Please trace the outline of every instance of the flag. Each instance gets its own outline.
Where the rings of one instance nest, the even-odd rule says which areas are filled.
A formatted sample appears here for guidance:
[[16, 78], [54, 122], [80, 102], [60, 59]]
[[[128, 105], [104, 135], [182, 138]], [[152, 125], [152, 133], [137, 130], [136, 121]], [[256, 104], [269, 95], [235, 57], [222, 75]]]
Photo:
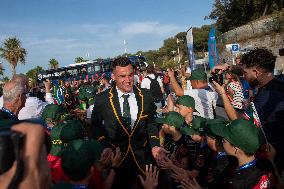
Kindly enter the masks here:
[[266, 134], [263, 128], [259, 117], [257, 111], [253, 102], [250, 102], [249, 106], [247, 108], [244, 113], [244, 118], [252, 122], [256, 127], [260, 128], [261, 132], [263, 133], [263, 137], [264, 137], [266, 143], [268, 144], [268, 142]]
[[258, 119], [256, 109], [255, 111], [252, 105], [253, 104], [249, 104], [245, 111], [244, 112], [244, 118], [250, 121], [256, 126], [259, 128], [260, 128], [260, 120]]
[[208, 44], [209, 60], [209, 66], [211, 70], [215, 65], [219, 64], [218, 63], [218, 55], [216, 46], [215, 29], [213, 26], [210, 30], [209, 36], [208, 39]]
[[195, 70], [196, 69], [195, 58], [193, 48], [193, 42], [192, 27], [187, 31], [186, 39], [187, 41], [187, 47], [189, 59], [190, 65], [191, 70]]
[[59, 84], [57, 80], [54, 80], [53, 83], [54, 87], [53, 85], [52, 91], [54, 98], [54, 104], [61, 105], [64, 101], [64, 97], [66, 93], [66, 90], [64, 86]]

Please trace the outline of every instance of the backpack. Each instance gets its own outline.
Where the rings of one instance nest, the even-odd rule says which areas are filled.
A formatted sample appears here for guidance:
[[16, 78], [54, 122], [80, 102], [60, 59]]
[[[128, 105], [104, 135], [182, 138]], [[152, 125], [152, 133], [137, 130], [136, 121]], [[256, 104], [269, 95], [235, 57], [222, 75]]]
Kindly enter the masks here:
[[154, 79], [153, 79], [147, 76], [146, 78], [147, 78], [151, 81], [150, 85], [150, 89], [154, 102], [160, 101], [163, 100], [163, 96], [160, 85], [159, 84], [157, 80], [157, 76], [156, 75]]

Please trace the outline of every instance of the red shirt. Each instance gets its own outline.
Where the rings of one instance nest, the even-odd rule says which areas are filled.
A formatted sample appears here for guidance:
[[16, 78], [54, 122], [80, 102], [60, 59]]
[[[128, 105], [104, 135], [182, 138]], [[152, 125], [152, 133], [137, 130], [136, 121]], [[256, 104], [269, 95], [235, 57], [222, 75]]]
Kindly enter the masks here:
[[52, 181], [53, 183], [57, 183], [64, 180], [64, 174], [61, 164], [61, 158], [57, 156], [54, 156], [50, 154], [48, 154], [47, 158], [49, 165], [49, 166], [51, 170]]

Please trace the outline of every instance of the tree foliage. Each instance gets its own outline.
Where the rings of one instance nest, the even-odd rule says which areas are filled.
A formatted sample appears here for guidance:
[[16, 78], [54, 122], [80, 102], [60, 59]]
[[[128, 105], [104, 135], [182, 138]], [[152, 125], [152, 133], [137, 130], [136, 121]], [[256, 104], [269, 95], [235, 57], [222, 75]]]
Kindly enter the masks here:
[[25, 64], [27, 53], [25, 49], [21, 47], [21, 43], [20, 40], [15, 37], [13, 38], [9, 38], [4, 40], [3, 46], [0, 47], [0, 57], [6, 59], [10, 65], [10, 66], [12, 70], [12, 74], [15, 75], [16, 73], [16, 69], [18, 62]]
[[224, 32], [228, 31], [237, 27], [245, 24], [262, 16], [273, 13], [273, 12], [281, 10], [284, 6], [284, 0], [215, 0], [212, 11], [207, 18], [211, 19], [216, 21], [216, 27], [219, 31]]
[[85, 61], [83, 57], [76, 57], [75, 59], [75, 63], [80, 63], [86, 61], [86, 59]]
[[49, 67], [50, 69], [54, 69], [58, 68], [59, 64], [59, 63], [56, 59], [52, 58], [53, 59], [50, 59], [49, 63]]
[[[151, 50], [143, 52], [139, 51], [135, 54], [141, 54], [145, 56], [148, 62], [149, 63], [153, 63], [153, 62], [158, 66], [163, 68], [176, 66], [177, 65], [178, 55], [178, 49], [181, 60], [181, 63], [184, 63], [188, 58], [187, 46], [186, 41], [186, 32], [181, 32], [170, 38], [165, 39], [162, 46], [157, 50]], [[207, 51], [207, 47], [209, 31], [211, 26], [209, 25], [205, 25], [199, 28], [197, 27], [193, 27], [194, 45], [194, 51], [197, 52], [203, 52]], [[174, 61], [174, 56], [176, 61], [175, 63]]]
[[35, 83], [37, 79], [37, 76], [38, 72], [43, 70], [44, 69], [40, 66], [37, 66], [37, 67], [30, 70], [26, 73], [27, 77], [33, 82], [31, 83]]

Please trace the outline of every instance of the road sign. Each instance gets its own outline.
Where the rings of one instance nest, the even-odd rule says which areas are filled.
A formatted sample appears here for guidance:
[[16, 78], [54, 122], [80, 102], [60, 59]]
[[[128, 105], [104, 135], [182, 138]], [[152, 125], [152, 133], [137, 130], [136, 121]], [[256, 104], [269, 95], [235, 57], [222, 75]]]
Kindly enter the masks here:
[[239, 46], [239, 44], [232, 44], [232, 45], [231, 49], [232, 53], [238, 53], [240, 49]]

